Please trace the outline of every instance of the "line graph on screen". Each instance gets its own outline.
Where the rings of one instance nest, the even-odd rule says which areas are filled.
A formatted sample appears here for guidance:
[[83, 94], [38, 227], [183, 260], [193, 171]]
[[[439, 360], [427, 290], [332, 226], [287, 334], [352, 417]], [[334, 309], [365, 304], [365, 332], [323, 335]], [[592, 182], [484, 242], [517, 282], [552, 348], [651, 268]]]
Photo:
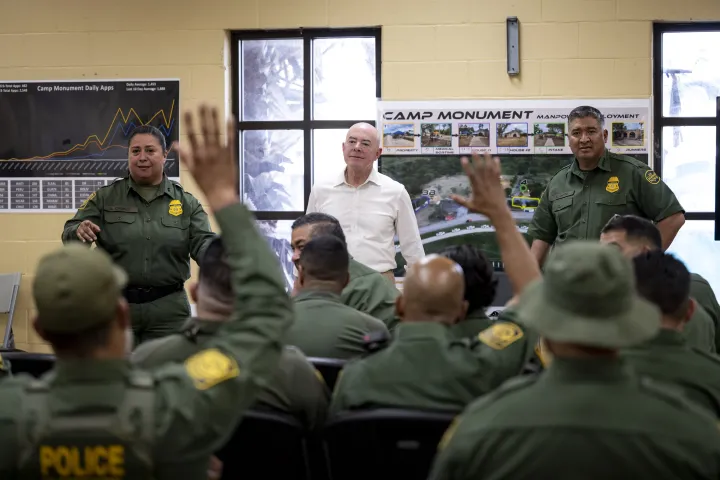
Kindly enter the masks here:
[[[157, 119], [162, 121], [156, 126], [167, 138], [172, 137], [172, 132], [175, 125], [175, 101], [173, 99], [168, 113], [163, 109], [157, 110], [147, 121], [143, 121], [134, 108], [130, 108], [126, 114], [120, 106], [104, 134], [91, 134], [82, 143], [78, 143], [63, 151], [56, 151], [44, 156], [37, 156], [25, 158], [10, 158], [3, 161], [26, 161], [49, 160], [72, 160], [102, 158], [106, 153], [115, 149], [127, 150], [127, 145], [113, 143], [119, 133], [126, 139], [137, 126], [151, 124]], [[87, 151], [91, 146], [96, 146], [99, 151], [82, 155], [73, 155], [77, 152]]]

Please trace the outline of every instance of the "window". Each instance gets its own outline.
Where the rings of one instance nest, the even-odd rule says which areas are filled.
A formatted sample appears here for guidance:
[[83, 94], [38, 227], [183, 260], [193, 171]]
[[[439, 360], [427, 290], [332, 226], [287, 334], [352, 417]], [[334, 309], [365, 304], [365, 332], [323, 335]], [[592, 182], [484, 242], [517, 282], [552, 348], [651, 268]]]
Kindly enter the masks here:
[[280, 258], [287, 278], [291, 278], [292, 264], [285, 259], [289, 246], [289, 223], [304, 213], [312, 184], [316, 181], [326, 180], [341, 172], [343, 165], [341, 145], [347, 129], [355, 123], [363, 121], [375, 125], [377, 100], [380, 96], [380, 27], [347, 29], [310, 29], [263, 31], [241, 31], [233, 33], [231, 42], [233, 63], [233, 112], [238, 120], [241, 181], [239, 186], [243, 200], [255, 214], [260, 228]]
[[[715, 243], [715, 238], [720, 239], [720, 221], [714, 222], [718, 203], [720, 172], [717, 168], [718, 151], [718, 99], [720, 92], [720, 50], [716, 49], [720, 42], [720, 23], [691, 23], [687, 24], [655, 23], [654, 28], [653, 56], [654, 68], [654, 108], [655, 170], [675, 193], [686, 212], [687, 221], [670, 249], [686, 262], [689, 268], [703, 275], [713, 273], [700, 271], [705, 265], [720, 265], [720, 242]], [[711, 282], [716, 292], [720, 295], [720, 278], [715, 277]]]

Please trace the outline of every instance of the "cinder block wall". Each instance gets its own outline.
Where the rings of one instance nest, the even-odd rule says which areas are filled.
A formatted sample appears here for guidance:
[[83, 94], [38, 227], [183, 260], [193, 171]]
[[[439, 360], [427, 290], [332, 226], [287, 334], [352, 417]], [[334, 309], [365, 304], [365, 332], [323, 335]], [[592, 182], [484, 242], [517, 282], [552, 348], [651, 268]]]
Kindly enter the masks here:
[[[720, 0], [394, 0], [364, 0], [176, 0], [164, 3], [130, 0], [115, 2], [103, 0], [2, 0], [0, 7], [0, 80], [104, 79], [113, 78], [181, 78], [181, 107], [190, 108], [201, 100], [227, 107], [227, 29], [314, 27], [383, 26], [383, 95], [385, 99], [619, 97], [645, 97], [651, 95], [651, 21], [720, 20]], [[17, 346], [23, 350], [50, 351], [30, 328], [33, 311], [31, 285], [37, 258], [58, 245], [65, 214], [0, 214], [0, 272], [23, 271], [23, 280], [14, 324]], [[505, 73], [505, 17], [518, 16], [521, 23], [521, 77], [511, 80]], [[181, 178], [191, 193], [198, 191], [184, 171]]]

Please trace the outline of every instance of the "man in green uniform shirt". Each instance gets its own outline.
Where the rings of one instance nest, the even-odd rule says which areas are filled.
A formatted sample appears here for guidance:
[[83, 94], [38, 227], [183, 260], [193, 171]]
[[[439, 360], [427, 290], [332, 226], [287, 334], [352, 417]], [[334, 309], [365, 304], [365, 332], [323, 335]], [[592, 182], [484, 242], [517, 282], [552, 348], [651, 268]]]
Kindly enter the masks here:
[[471, 245], [450, 246], [439, 253], [461, 266], [464, 278], [465, 300], [468, 304], [467, 312], [464, 318], [451, 326], [451, 330], [459, 338], [465, 338], [474, 337], [490, 326], [491, 322], [485, 311], [491, 304], [496, 295], [497, 280], [494, 276], [494, 270], [484, 253], [476, 247]]
[[[199, 282], [190, 286], [190, 294], [196, 303], [197, 318], [188, 319], [182, 332], [148, 342], [137, 347], [132, 354], [133, 363], [143, 368], [155, 367], [171, 362], [180, 362], [203, 349], [232, 314], [234, 295], [231, 282], [231, 273], [222, 240], [218, 237], [207, 248], [200, 262]], [[285, 347], [281, 356], [278, 369], [273, 377], [260, 391], [254, 408], [271, 410], [291, 414], [308, 428], [314, 429], [325, 421], [329, 404], [329, 392], [321, 377], [301, 352], [292, 347]]]
[[540, 203], [534, 214], [528, 233], [533, 239], [531, 250], [541, 266], [551, 246], [558, 246], [569, 240], [597, 239], [603, 226], [615, 214], [635, 214], [656, 222], [661, 233], [663, 250], [667, 249], [684, 223], [684, 211], [673, 193], [647, 165], [631, 157], [609, 152], [605, 146], [608, 135], [601, 112], [590, 106], [582, 106], [574, 109], [568, 116], [569, 136], [569, 145], [575, 157], [574, 161], [552, 177], [541, 197]]
[[[349, 266], [350, 279], [348, 285], [342, 291], [341, 298], [343, 303], [382, 321], [391, 329], [396, 322], [395, 313], [395, 300], [400, 292], [383, 275], [350, 257]], [[346, 244], [345, 235], [339, 222], [336, 218], [326, 214], [318, 213], [310, 213], [296, 219], [292, 225], [291, 242], [293, 250], [293, 262], [297, 262], [305, 244], [313, 238], [322, 235], [333, 235]]]
[[205, 195], [228, 244], [228, 258], [235, 295], [232, 319], [221, 326], [211, 341], [182, 364], [170, 365], [151, 372], [133, 369], [127, 360], [130, 320], [128, 304], [121, 294], [128, 277], [104, 251], [72, 245], [47, 255], [39, 263], [32, 287], [37, 313], [34, 325], [39, 335], [50, 343], [58, 357], [55, 369], [39, 381], [23, 374], [5, 380], [0, 391], [0, 478], [98, 478], [169, 479], [206, 478], [210, 455], [223, 445], [244, 412], [254, 401], [257, 389], [274, 374], [281, 351], [281, 340], [292, 319], [292, 309], [275, 256], [255, 228], [253, 217], [239, 201], [236, 182], [237, 164], [234, 156], [236, 127], [231, 123], [227, 131], [228, 148], [217, 143], [220, 137], [216, 113], [202, 107], [203, 131], [207, 133], [204, 144], [198, 146], [191, 117], [186, 115], [184, 124], [193, 148], [182, 155], [188, 169]]
[[662, 315], [661, 329], [657, 336], [642, 344], [623, 351], [623, 358], [639, 373], [661, 381], [676, 385], [683, 390], [687, 397], [710, 411], [714, 415], [720, 418], [720, 358], [688, 346], [682, 334], [683, 329], [693, 314], [695, 303], [690, 297], [690, 275], [683, 263], [672, 256], [659, 250], [653, 250], [634, 257], [633, 262], [637, 287], [640, 295], [660, 308]]
[[140, 126], [130, 134], [128, 153], [128, 176], [99, 189], [82, 204], [73, 218], [66, 222], [61, 238], [64, 243], [79, 242], [95, 245], [112, 256], [114, 261], [128, 273], [129, 281], [124, 294], [130, 305], [132, 322], [136, 343], [177, 332], [191, 312], [183, 284], [190, 276], [190, 259], [197, 260], [213, 236], [207, 215], [197, 199], [185, 191], [179, 183], [169, 180], [162, 172], [168, 153], [164, 135], [153, 126]]
[[553, 360], [544, 374], [512, 380], [470, 405], [446, 432], [429, 479], [433, 480], [581, 478], [585, 480], [630, 479], [636, 480], [717, 479], [720, 475], [720, 433], [716, 419], [671, 389], [666, 389], [651, 380], [636, 378], [620, 361], [617, 351], [648, 340], [657, 334], [660, 323], [660, 310], [636, 294], [632, 264], [616, 249], [596, 242], [578, 241], [559, 247], [550, 254], [543, 278], [530, 285], [521, 295], [518, 307], [518, 318], [542, 336]]
[[298, 261], [298, 271], [297, 292], [295, 298], [295, 321], [285, 337], [286, 344], [298, 347], [308, 357], [347, 359], [365, 354], [365, 336], [372, 333], [389, 336], [387, 328], [384, 323], [377, 319], [343, 304], [339, 296], [348, 283], [349, 276], [348, 269], [349, 257], [345, 243], [333, 236], [316, 237], [305, 245]]
[[413, 264], [404, 281], [403, 292], [398, 301], [398, 313], [402, 320], [396, 329], [394, 341], [385, 350], [347, 364], [335, 388], [331, 408], [332, 415], [345, 410], [382, 407], [450, 411], [459, 411], [476, 398], [489, 392], [506, 380], [520, 373], [525, 362], [532, 354], [535, 343], [527, 339], [523, 330], [519, 325], [509, 322], [499, 322], [485, 329], [471, 339], [458, 339], [450, 327], [464, 317], [469, 303], [465, 299], [463, 272], [459, 265], [447, 258], [437, 255], [429, 255]]
[[[619, 215], [611, 218], [603, 228], [600, 237], [600, 242], [617, 246], [628, 259], [643, 253], [653, 250], [661, 250], [661, 236], [659, 230], [651, 221], [632, 215]], [[690, 346], [709, 353], [715, 353], [720, 347], [720, 325], [707, 313], [713, 310], [717, 302], [713, 293], [704, 278], [696, 274], [691, 274], [690, 296], [698, 303], [690, 320], [682, 331]]]

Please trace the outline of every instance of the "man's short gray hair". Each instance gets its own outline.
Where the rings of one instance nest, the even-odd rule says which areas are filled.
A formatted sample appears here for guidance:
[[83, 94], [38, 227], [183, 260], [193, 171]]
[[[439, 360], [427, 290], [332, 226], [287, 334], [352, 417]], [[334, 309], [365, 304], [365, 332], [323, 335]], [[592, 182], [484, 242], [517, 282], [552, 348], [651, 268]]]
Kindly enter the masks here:
[[591, 117], [596, 119], [601, 127], [604, 126], [604, 117], [602, 113], [596, 108], [591, 106], [578, 106], [571, 111], [568, 117], [568, 125], [577, 119]]

